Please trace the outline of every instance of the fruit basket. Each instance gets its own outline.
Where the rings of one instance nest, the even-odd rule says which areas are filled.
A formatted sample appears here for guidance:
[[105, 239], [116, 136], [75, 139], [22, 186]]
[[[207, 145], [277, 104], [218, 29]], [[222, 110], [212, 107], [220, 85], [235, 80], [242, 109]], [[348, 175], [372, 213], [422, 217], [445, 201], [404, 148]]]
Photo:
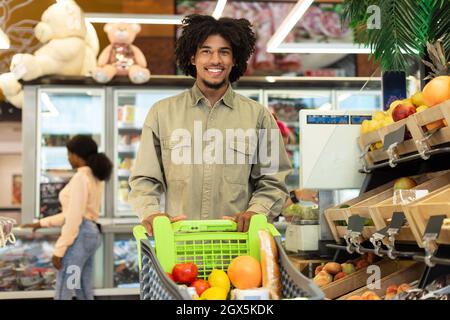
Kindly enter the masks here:
[[[388, 160], [389, 156], [387, 151], [383, 149], [384, 140], [387, 135], [406, 125], [405, 140], [397, 145], [397, 156], [401, 156], [433, 149], [435, 147], [450, 142], [450, 128], [448, 124], [450, 120], [450, 99], [432, 107], [421, 106], [417, 109], [409, 105], [415, 111], [409, 117], [399, 120], [396, 122], [392, 122], [392, 111], [399, 105], [393, 104], [384, 116], [380, 111], [375, 114], [374, 118], [379, 114], [382, 119], [374, 119], [377, 124], [362, 126], [362, 133], [358, 140], [361, 151], [365, 151], [369, 148], [365, 154], [364, 158], [367, 165], [371, 166], [382, 161]], [[385, 122], [390, 116], [391, 121]]]
[[416, 231], [414, 235], [419, 246], [423, 248], [422, 237], [425, 231], [429, 218], [435, 215], [445, 215], [446, 217], [440, 233], [436, 243], [450, 245], [450, 185], [447, 185], [410, 204], [405, 206], [404, 207], [405, 214], [409, 223], [414, 223]]
[[[389, 300], [401, 292], [414, 287], [410, 283], [415, 283], [419, 280], [423, 273], [425, 266], [422, 262], [406, 261], [396, 261], [397, 271], [394, 272], [384, 277], [380, 281], [380, 288], [375, 288], [370, 290], [366, 285], [339, 298], [336, 300], [380, 300], [382, 299]], [[368, 295], [368, 291], [373, 294]]]
[[140, 291], [141, 299], [161, 300], [184, 299], [191, 299], [188, 289], [179, 286], [169, 278], [166, 272], [170, 272], [176, 263], [194, 262], [197, 266], [199, 278], [206, 278], [209, 272], [214, 269], [220, 269], [226, 271], [230, 263], [236, 256], [249, 255], [259, 260], [259, 248], [258, 229], [268, 229], [274, 236], [278, 252], [283, 298], [296, 298], [301, 297], [314, 300], [323, 299], [324, 295], [314, 283], [294, 268], [282, 247], [279, 235], [275, 228], [267, 222], [267, 218], [262, 215], [256, 215], [252, 217], [248, 232], [236, 232], [237, 227], [235, 222], [227, 220], [206, 220], [182, 221], [171, 223], [167, 217], [159, 217], [154, 220], [154, 246], [152, 246], [143, 226], [135, 226], [133, 232], [137, 242], [140, 265]]
[[345, 202], [339, 205], [325, 210], [325, 217], [334, 238], [337, 243], [341, 243], [341, 238], [343, 238], [347, 231], [348, 218], [351, 214], [350, 209], [357, 206], [362, 202], [375, 196], [386, 192], [392, 189], [394, 182], [390, 182], [369, 191], [355, 198]]
[[[321, 287], [321, 289], [324, 293], [326, 298], [331, 299], [335, 299], [357, 289], [362, 287], [366, 285], [368, 278], [373, 274], [366, 271], [368, 267], [366, 263], [366, 266], [348, 275], [341, 279], [332, 282], [326, 285]], [[392, 260], [388, 260], [384, 259], [371, 264], [379, 267], [381, 277], [386, 276], [398, 270], [398, 262]]]
[[[438, 105], [427, 109], [422, 112], [417, 113], [413, 115], [414, 121], [416, 122], [418, 131], [412, 132], [414, 139], [417, 140], [424, 139], [423, 141], [428, 149], [432, 149], [432, 147], [438, 146], [450, 142], [450, 127], [447, 125], [450, 121], [450, 100], [448, 100]], [[425, 139], [428, 132], [432, 131], [438, 129], [429, 139]]]
[[[370, 215], [375, 225], [376, 230], [380, 230], [388, 226], [389, 221], [392, 217], [394, 212], [404, 212], [403, 205], [394, 203], [394, 198], [390, 197], [376, 205], [369, 207]], [[412, 188], [411, 190], [427, 190], [428, 192], [432, 192], [446, 185], [450, 184], [450, 172], [446, 172], [428, 180]], [[415, 228], [415, 224], [411, 224], [407, 223], [401, 228], [399, 233], [396, 237], [396, 241], [407, 242], [416, 242], [412, 228]]]
[[404, 125], [406, 125], [406, 130], [405, 134], [407, 139], [398, 145], [397, 149], [400, 156], [418, 151], [415, 144], [411, 136], [407, 134], [407, 131], [411, 132], [417, 132], [417, 126], [413, 117], [409, 117], [373, 131], [361, 135], [358, 140], [359, 145], [362, 152], [367, 146], [371, 146], [369, 150], [365, 155], [365, 160], [367, 164], [371, 166], [378, 162], [390, 159], [389, 158], [388, 153], [383, 148], [385, 136], [399, 129]]

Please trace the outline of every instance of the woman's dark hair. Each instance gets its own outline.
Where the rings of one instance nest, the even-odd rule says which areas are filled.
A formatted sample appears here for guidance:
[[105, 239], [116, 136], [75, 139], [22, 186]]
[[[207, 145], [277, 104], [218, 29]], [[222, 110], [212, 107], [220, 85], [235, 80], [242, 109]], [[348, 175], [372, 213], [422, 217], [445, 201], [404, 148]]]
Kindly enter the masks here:
[[84, 135], [77, 135], [72, 138], [66, 144], [68, 151], [75, 154], [81, 158], [86, 161], [87, 165], [91, 168], [94, 176], [101, 181], [108, 180], [111, 174], [113, 165], [107, 156], [103, 153], [98, 153], [98, 148], [97, 144], [90, 136]]
[[196, 67], [191, 63], [191, 59], [195, 54], [199, 46], [201, 46], [210, 35], [220, 35], [231, 44], [235, 64], [232, 69], [229, 77], [230, 83], [238, 80], [245, 72], [247, 68], [247, 62], [254, 50], [256, 39], [249, 20], [243, 19], [221, 18], [217, 21], [213, 16], [193, 14], [188, 16], [183, 19], [183, 33], [177, 42], [175, 52], [178, 65], [186, 75], [190, 75], [196, 78]]

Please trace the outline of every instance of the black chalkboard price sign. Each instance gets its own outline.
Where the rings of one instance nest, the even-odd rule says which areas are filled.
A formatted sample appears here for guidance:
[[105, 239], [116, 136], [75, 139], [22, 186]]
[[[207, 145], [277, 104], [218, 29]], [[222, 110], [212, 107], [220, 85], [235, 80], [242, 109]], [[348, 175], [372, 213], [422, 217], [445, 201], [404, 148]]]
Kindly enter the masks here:
[[40, 217], [42, 218], [54, 215], [61, 212], [61, 205], [58, 198], [59, 192], [63, 189], [67, 182], [49, 182], [47, 183], [40, 183]]

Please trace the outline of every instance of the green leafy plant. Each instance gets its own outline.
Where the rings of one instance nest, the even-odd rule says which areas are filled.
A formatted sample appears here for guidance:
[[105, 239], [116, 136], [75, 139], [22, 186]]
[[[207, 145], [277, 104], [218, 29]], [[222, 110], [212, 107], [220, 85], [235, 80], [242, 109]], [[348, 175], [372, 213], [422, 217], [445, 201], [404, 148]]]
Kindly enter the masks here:
[[[370, 48], [375, 61], [380, 63], [382, 71], [406, 71], [408, 67], [408, 60], [404, 57], [423, 57], [426, 52], [428, 42], [434, 42], [441, 38], [444, 51], [450, 52], [450, 0], [343, 0], [343, 20], [348, 22], [354, 33], [356, 42]], [[377, 6], [379, 10], [380, 28], [368, 28], [368, 22], [373, 16], [373, 12], [367, 9], [371, 6]]]

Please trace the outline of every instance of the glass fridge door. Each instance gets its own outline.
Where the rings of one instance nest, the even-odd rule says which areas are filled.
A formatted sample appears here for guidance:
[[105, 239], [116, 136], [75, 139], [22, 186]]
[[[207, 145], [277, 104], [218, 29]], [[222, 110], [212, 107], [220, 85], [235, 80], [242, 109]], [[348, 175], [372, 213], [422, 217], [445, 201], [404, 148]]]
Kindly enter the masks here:
[[[116, 205], [115, 216], [136, 216], [127, 202], [129, 190], [128, 180], [132, 170], [139, 147], [142, 127], [148, 112], [154, 103], [165, 98], [176, 95], [185, 89], [162, 89], [160, 90], [116, 90], [114, 96], [115, 106], [115, 132], [116, 130], [115, 171], [114, 173], [116, 186]], [[161, 207], [164, 208], [164, 200], [162, 197], [161, 202]]]
[[332, 110], [332, 90], [326, 90], [321, 91], [315, 90], [306, 91], [284, 90], [267, 90], [265, 93], [265, 105], [276, 114], [277, 118], [283, 122], [290, 130], [291, 132], [286, 148], [287, 153], [292, 163], [293, 171], [287, 180], [288, 191], [299, 187], [299, 117], [299, 111], [303, 109], [309, 109]]
[[113, 255], [114, 253], [113, 280], [113, 286], [116, 288], [139, 288], [139, 276], [138, 255], [136, 243], [131, 234], [115, 234], [114, 238]]
[[243, 89], [237, 89], [236, 92], [259, 103], [263, 104], [263, 91], [261, 90]]
[[336, 91], [336, 96], [337, 110], [382, 110], [382, 98], [381, 91], [372, 90], [366, 91]]
[[68, 160], [66, 144], [70, 138], [78, 134], [90, 135], [97, 143], [100, 151], [104, 151], [105, 129], [104, 90], [100, 89], [50, 88], [48, 89], [39, 89], [38, 107], [39, 111], [39, 118], [37, 138], [38, 152], [38, 171], [39, 177], [37, 181], [38, 185], [37, 202], [40, 209], [39, 216], [44, 217], [56, 214], [61, 209], [58, 197], [60, 191], [67, 183], [74, 173]]

